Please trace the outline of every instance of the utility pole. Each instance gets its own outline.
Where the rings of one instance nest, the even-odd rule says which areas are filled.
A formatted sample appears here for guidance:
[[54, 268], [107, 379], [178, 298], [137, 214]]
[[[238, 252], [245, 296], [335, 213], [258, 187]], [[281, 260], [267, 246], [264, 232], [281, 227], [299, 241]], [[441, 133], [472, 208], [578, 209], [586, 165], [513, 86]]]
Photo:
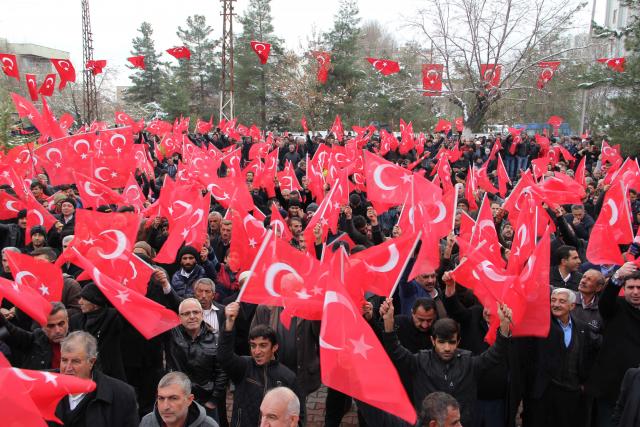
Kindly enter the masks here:
[[234, 116], [234, 102], [233, 98], [234, 92], [234, 61], [233, 32], [233, 3], [237, 0], [221, 0], [223, 4], [223, 10], [222, 14], [223, 18], [222, 53], [221, 64], [221, 77], [219, 119], [225, 118], [230, 121]]
[[97, 92], [95, 78], [91, 70], [87, 69], [86, 65], [88, 61], [93, 60], [93, 54], [92, 35], [89, 10], [89, 0], [81, 0], [82, 8], [83, 53], [83, 62], [82, 66], [83, 72], [83, 106], [84, 120], [87, 124], [95, 120], [99, 120], [99, 116], [97, 104]]

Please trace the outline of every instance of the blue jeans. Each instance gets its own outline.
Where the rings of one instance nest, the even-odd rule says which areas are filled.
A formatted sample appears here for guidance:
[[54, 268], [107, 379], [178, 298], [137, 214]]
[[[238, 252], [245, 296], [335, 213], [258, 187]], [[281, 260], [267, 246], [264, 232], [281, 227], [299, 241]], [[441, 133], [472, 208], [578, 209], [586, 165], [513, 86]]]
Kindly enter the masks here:
[[523, 171], [527, 169], [528, 163], [528, 157], [526, 156], [516, 156], [517, 164], [516, 173], [518, 170], [522, 170]]
[[511, 179], [515, 179], [517, 170], [516, 167], [517, 166], [515, 157], [508, 154], [506, 155], [505, 156], [505, 165], [508, 174]]

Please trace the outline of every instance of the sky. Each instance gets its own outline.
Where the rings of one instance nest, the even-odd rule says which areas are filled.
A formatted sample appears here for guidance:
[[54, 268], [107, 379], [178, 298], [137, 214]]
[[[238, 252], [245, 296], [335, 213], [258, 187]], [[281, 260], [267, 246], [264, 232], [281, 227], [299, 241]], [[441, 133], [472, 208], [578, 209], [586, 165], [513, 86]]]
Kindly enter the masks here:
[[[158, 0], [90, 0], [90, 11], [94, 42], [94, 59], [107, 59], [109, 68], [117, 72], [117, 85], [128, 85], [126, 64], [132, 44], [131, 40], [138, 35], [137, 29], [144, 19], [152, 24], [156, 49], [162, 51], [181, 44], [175, 32], [178, 26], [184, 26], [188, 15], [203, 14], [214, 30], [215, 37], [219, 37], [222, 31], [221, 0], [182, 0], [178, 1]], [[82, 59], [81, 0], [19, 0], [11, 2], [11, 6], [3, 8], [0, 18], [0, 37], [14, 43], [33, 43], [70, 52], [72, 61], [79, 70]], [[313, 28], [320, 32], [331, 29], [339, 0], [271, 0], [272, 14], [276, 34], [285, 40], [286, 47], [300, 52]], [[359, 0], [361, 21], [377, 20], [396, 36], [400, 42], [414, 38], [412, 31], [404, 25], [406, 18], [412, 16], [420, 6], [425, 4], [425, 0]], [[238, 0], [235, 4], [235, 11], [241, 15], [248, 4], [249, 0]], [[588, 26], [590, 6], [582, 20]], [[234, 31], [238, 33], [240, 26], [234, 22]], [[605, 0], [600, 0], [598, 4], [604, 4]]]

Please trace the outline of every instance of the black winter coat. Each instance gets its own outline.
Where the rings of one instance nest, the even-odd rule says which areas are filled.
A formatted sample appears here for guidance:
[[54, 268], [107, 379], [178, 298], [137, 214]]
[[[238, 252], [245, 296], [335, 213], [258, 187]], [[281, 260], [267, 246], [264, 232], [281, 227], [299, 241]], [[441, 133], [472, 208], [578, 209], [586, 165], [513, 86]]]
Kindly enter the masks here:
[[[85, 426], [98, 427], [137, 427], [139, 422], [136, 398], [133, 388], [124, 382], [108, 376], [99, 371], [94, 369], [93, 374], [93, 380], [97, 385], [96, 390], [87, 397], [91, 400], [85, 405], [84, 416], [72, 418], [69, 409], [68, 395], [64, 397], [57, 405], [55, 414], [62, 422], [65, 427]], [[55, 422], [49, 422], [49, 426], [61, 426]]]
[[474, 407], [477, 399], [477, 389], [478, 379], [481, 374], [499, 363], [503, 363], [509, 339], [504, 337], [499, 332], [494, 345], [480, 355], [474, 357], [470, 351], [458, 349], [452, 360], [446, 363], [432, 350], [424, 350], [414, 354], [410, 353], [407, 349], [401, 346], [395, 332], [385, 333], [383, 335], [383, 344], [393, 363], [400, 369], [415, 373], [413, 384], [412, 400], [415, 408], [420, 408], [423, 400], [429, 394], [436, 391], [446, 392], [456, 398], [460, 405], [462, 425], [472, 425]]
[[166, 336], [166, 363], [169, 371], [180, 371], [186, 374], [192, 382], [192, 391], [198, 403], [203, 404], [209, 401], [216, 402], [225, 392], [228, 376], [221, 366], [218, 355], [218, 339], [212, 329], [203, 321], [201, 326], [199, 335], [193, 340], [182, 325], [169, 331]]
[[0, 325], [5, 325], [10, 335], [5, 340], [12, 350], [19, 349], [24, 353], [24, 358], [17, 366], [24, 369], [41, 370], [50, 370], [53, 356], [52, 345], [45, 333], [41, 328], [36, 329], [30, 332], [1, 319]]
[[[300, 397], [296, 387], [296, 378], [294, 373], [287, 367], [275, 360], [261, 366], [257, 365], [250, 356], [238, 356], [233, 352], [234, 344], [233, 331], [222, 331], [219, 352], [219, 357], [223, 367], [236, 387], [234, 392], [232, 420], [230, 426], [235, 427], [254, 427], [260, 423], [260, 406], [264, 396], [270, 389], [281, 386], [289, 387]], [[301, 404], [301, 419], [304, 419], [304, 406]]]

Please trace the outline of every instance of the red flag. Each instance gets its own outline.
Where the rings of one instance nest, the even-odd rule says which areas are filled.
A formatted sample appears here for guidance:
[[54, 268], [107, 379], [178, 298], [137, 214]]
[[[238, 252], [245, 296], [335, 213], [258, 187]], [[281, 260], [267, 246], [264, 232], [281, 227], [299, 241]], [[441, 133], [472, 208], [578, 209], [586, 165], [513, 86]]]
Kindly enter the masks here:
[[476, 193], [478, 189], [477, 176], [476, 170], [475, 166], [471, 166], [468, 171], [465, 183], [465, 193], [464, 198], [468, 201], [470, 210], [475, 212], [478, 208], [476, 200]]
[[553, 127], [554, 131], [554, 136], [558, 136], [559, 130], [559, 128], [563, 122], [564, 121], [562, 117], [553, 115], [549, 118], [547, 123]]
[[344, 137], [344, 133], [343, 126], [341, 119], [339, 115], [337, 115], [332, 126], [330, 130], [330, 132], [334, 133], [338, 141], [343, 141]]
[[546, 84], [552, 79], [554, 75], [556, 70], [557, 70], [561, 63], [560, 61], [544, 61], [537, 64], [541, 71], [537, 83], [537, 87], [542, 90]]
[[[27, 226], [26, 230], [31, 230], [31, 228], [37, 225], [42, 225], [48, 231], [58, 220], [41, 204], [29, 193], [26, 197], [22, 198], [27, 210]], [[30, 233], [25, 233], [25, 243], [27, 244], [31, 242]]]
[[534, 252], [528, 259], [512, 288], [507, 288], [503, 299], [513, 312], [513, 323], [511, 331], [514, 336], [548, 337], [550, 322], [549, 276], [550, 266], [550, 231], [547, 230], [535, 248]]
[[623, 159], [620, 153], [620, 149], [619, 144], [613, 147], [608, 144], [608, 142], [603, 140], [601, 148], [602, 158], [602, 163], [609, 163], [612, 165], [621, 165]]
[[618, 58], [601, 58], [597, 59], [597, 62], [606, 64], [606, 65], [614, 71], [619, 72], [624, 72], [625, 59], [624, 57], [620, 57]]
[[210, 116], [210, 121], [206, 122], [199, 119], [197, 120], [195, 129], [196, 133], [205, 134], [209, 133], [213, 128], [213, 125], [212, 116]]
[[288, 167], [285, 167], [283, 171], [277, 173], [278, 180], [280, 184], [281, 189], [287, 189], [290, 191], [298, 190], [302, 189], [296, 175], [294, 170], [290, 163], [288, 163]]
[[47, 318], [51, 310], [51, 305], [49, 301], [42, 296], [40, 292], [27, 285], [20, 286], [17, 282], [12, 282], [4, 278], [0, 277], [0, 294], [5, 298], [12, 303], [40, 325], [45, 325], [47, 322]]
[[615, 240], [610, 238], [609, 228], [606, 223], [596, 222], [592, 228], [588, 243], [586, 254], [587, 259], [592, 263], [598, 265], [622, 265], [625, 261], [618, 245]]
[[183, 243], [195, 247], [199, 252], [205, 242], [205, 235], [207, 231], [207, 216], [209, 212], [210, 204], [210, 197], [208, 194], [203, 197], [199, 197], [194, 204], [187, 209], [187, 213], [173, 217], [174, 222], [169, 231], [169, 235], [155, 259], [157, 262], [169, 264], [175, 261], [178, 252]]
[[605, 225], [608, 230], [608, 238], [619, 244], [628, 244], [632, 242], [634, 238], [631, 220], [632, 216], [627, 194], [627, 190], [620, 181], [614, 183], [606, 193], [601, 212], [596, 222]]
[[20, 80], [17, 59], [15, 55], [11, 54], [0, 53], [0, 62], [2, 66], [4, 72], [8, 77], [12, 77], [19, 81]]
[[365, 150], [364, 154], [367, 191], [370, 200], [388, 204], [399, 204], [403, 203], [406, 196], [411, 189], [412, 177], [411, 172], [399, 166], [369, 152]]
[[10, 426], [45, 426], [48, 424], [42, 419], [63, 423], [55, 415], [56, 408], [63, 397], [69, 394], [86, 394], [95, 390], [96, 384], [92, 381], [74, 376], [26, 369], [12, 368], [7, 359], [0, 353], [0, 382], [3, 386], [4, 392], [0, 392], [0, 400], [3, 411], [3, 424]]
[[25, 77], [29, 93], [31, 100], [35, 102], [38, 101], [38, 90], [36, 76], [35, 74], [25, 74]]
[[393, 61], [384, 59], [374, 58], [366, 58], [368, 62], [372, 64], [372, 66], [382, 74], [386, 76], [392, 74], [399, 73], [400, 69], [398, 62]]
[[435, 132], [442, 132], [447, 133], [451, 130], [452, 126], [451, 127], [451, 122], [443, 119], [439, 119], [434, 129]]
[[115, 192], [105, 185], [87, 176], [80, 173], [74, 173], [76, 183], [84, 208], [92, 208], [96, 209], [102, 205], [122, 205], [127, 204], [121, 194]]
[[455, 123], [456, 131], [459, 132], [463, 132], [464, 128], [464, 121], [463, 117], [456, 117], [454, 123]]
[[488, 160], [493, 160], [498, 152], [499, 151], [502, 149], [500, 138], [496, 138], [496, 139], [492, 147], [489, 155]]
[[74, 233], [75, 237], [70, 246], [77, 248], [79, 253], [86, 254], [95, 252], [98, 257], [108, 260], [118, 259], [126, 251], [131, 251], [136, 240], [141, 216], [131, 213], [103, 213], [81, 209], [77, 209], [75, 214], [76, 224]]
[[29, 286], [49, 302], [61, 301], [63, 286], [63, 277], [60, 268], [49, 262], [31, 257], [32, 256], [6, 251], [6, 257], [15, 282], [20, 287]]
[[133, 174], [130, 174], [129, 178], [122, 192], [122, 197], [124, 204], [131, 205], [135, 207], [137, 211], [141, 211], [144, 207], [144, 203], [147, 201]]
[[104, 274], [86, 258], [73, 249], [74, 263], [87, 271], [97, 286], [118, 312], [148, 340], [180, 324], [180, 321], [176, 313], [147, 298], [140, 293], [129, 289]]
[[585, 196], [585, 189], [578, 183], [575, 180], [563, 173], [555, 173], [555, 175], [548, 177], [541, 183], [537, 187], [537, 192], [544, 198], [547, 203], [554, 204], [581, 204], [582, 200]]
[[176, 47], [168, 49], [165, 51], [177, 59], [185, 59], [190, 60], [191, 53], [189, 49], [185, 46], [179, 46], [181, 47]]
[[338, 200], [336, 189], [342, 184], [338, 181], [331, 187], [331, 189], [327, 196], [323, 199], [318, 208], [308, 223], [303, 232], [308, 251], [313, 251], [315, 239], [313, 232], [314, 227], [318, 224], [321, 224], [322, 234], [322, 241], [326, 240], [330, 228], [333, 232], [337, 232], [337, 224], [341, 206]]
[[325, 297], [320, 336], [321, 375], [323, 384], [380, 409], [401, 417], [413, 425], [416, 420], [416, 413], [401, 382], [396, 370], [382, 346], [343, 286], [329, 280]]
[[303, 116], [301, 120], [301, 124], [304, 132], [306, 134], [309, 132], [307, 122], [306, 117]]
[[331, 63], [331, 54], [328, 52], [312, 51], [312, 54], [318, 63], [317, 81], [322, 84], [326, 83], [327, 78]]
[[4, 191], [0, 191], [0, 220], [12, 219], [17, 217], [18, 213], [21, 209], [25, 209], [24, 204], [19, 200], [11, 196]]
[[481, 81], [484, 82], [486, 89], [496, 88], [500, 85], [500, 81], [502, 68], [502, 65], [496, 64], [480, 64], [480, 71]]
[[89, 60], [86, 64], [86, 68], [91, 71], [94, 76], [102, 73], [104, 68], [106, 67], [107, 61], [105, 60]]
[[38, 93], [43, 95], [44, 96], [52, 96], [55, 88], [56, 74], [48, 74], [40, 87], [38, 91]]
[[142, 56], [135, 56], [127, 58], [128, 61], [136, 68], [145, 69], [145, 56], [141, 55]]
[[369, 291], [381, 296], [388, 296], [392, 295], [394, 290], [397, 285], [401, 275], [409, 261], [421, 236], [421, 232], [411, 234], [408, 230], [399, 237], [387, 240], [383, 243], [366, 249], [351, 256], [355, 260], [361, 260], [364, 268], [359, 277], [351, 279], [360, 281], [359, 287], [365, 291]]
[[442, 90], [443, 70], [443, 64], [422, 64], [422, 76], [423, 82], [424, 96], [439, 96]]
[[293, 235], [290, 230], [286, 223], [286, 222], [280, 213], [275, 204], [271, 204], [271, 211], [270, 226], [272, 230], [274, 230], [275, 235], [287, 241], [291, 241], [293, 239]]
[[51, 61], [59, 74], [60, 78], [59, 90], [63, 90], [65, 87], [67, 82], [76, 82], [76, 73], [74, 68], [70, 60], [66, 59], [53, 59], [52, 57]]
[[250, 41], [250, 45], [252, 49], [260, 59], [261, 64], [266, 64], [268, 59], [271, 47], [271, 44], [259, 41]]
[[535, 249], [536, 243], [536, 224], [537, 218], [536, 213], [536, 209], [543, 209], [537, 205], [534, 198], [529, 193], [525, 199], [519, 203], [523, 207], [520, 211], [524, 215], [517, 215], [517, 222], [513, 221], [514, 227], [514, 234], [511, 246], [511, 251], [508, 263], [508, 271], [514, 275], [520, 272], [524, 263], [531, 255]]
[[499, 194], [504, 198], [507, 192], [507, 185], [511, 183], [511, 181], [509, 177], [504, 164], [500, 155], [498, 155], [497, 171], [499, 187]]
[[493, 183], [490, 179], [488, 175], [488, 166], [489, 162], [488, 161], [483, 165], [476, 169], [477, 184], [487, 192], [494, 194], [498, 193], [498, 189], [496, 189]]

